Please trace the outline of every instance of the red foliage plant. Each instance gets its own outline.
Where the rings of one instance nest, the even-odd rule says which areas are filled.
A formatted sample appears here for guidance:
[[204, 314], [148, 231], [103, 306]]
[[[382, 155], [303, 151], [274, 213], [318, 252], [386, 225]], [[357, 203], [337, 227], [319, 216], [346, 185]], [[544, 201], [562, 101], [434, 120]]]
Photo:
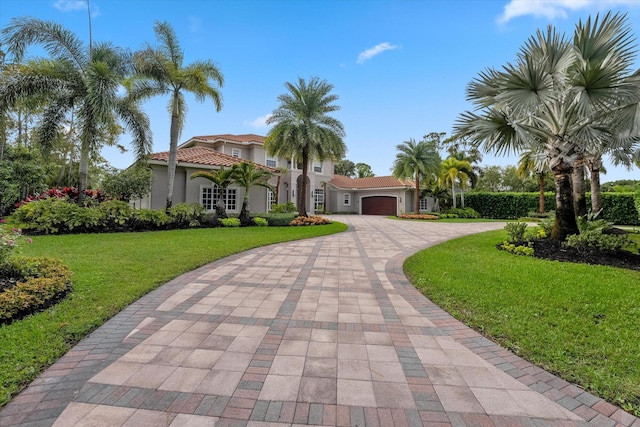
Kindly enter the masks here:
[[[16, 208], [32, 201], [41, 200], [52, 198], [64, 199], [71, 203], [77, 203], [79, 194], [77, 187], [59, 187], [57, 188], [52, 188], [39, 193], [29, 196], [21, 202], [16, 203]], [[100, 203], [107, 200], [107, 196], [102, 193], [100, 189], [93, 190], [89, 189], [85, 191], [85, 198], [95, 202]]]

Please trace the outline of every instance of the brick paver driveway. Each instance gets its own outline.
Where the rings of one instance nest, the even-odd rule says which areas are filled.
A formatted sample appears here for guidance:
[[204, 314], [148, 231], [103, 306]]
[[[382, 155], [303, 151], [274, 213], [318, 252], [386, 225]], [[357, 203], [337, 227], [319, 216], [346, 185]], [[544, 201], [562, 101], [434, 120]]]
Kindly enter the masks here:
[[334, 218], [349, 224], [350, 230], [342, 234], [260, 248], [221, 260], [177, 278], [136, 302], [80, 343], [0, 411], [0, 425], [113, 426], [261, 426], [298, 424], [313, 425], [370, 426], [507, 426], [640, 425], [640, 420], [511, 354], [461, 324], [416, 291], [402, 274], [402, 261], [416, 250], [457, 236], [504, 227], [499, 223], [454, 224], [395, 221], [380, 217], [342, 216]]

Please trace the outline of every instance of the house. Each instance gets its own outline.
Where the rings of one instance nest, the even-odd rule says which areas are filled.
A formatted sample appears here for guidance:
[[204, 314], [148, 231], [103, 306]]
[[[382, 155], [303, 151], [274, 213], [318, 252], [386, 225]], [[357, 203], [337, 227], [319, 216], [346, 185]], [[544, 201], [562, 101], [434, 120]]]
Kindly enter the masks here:
[[[296, 202], [296, 182], [302, 178], [302, 167], [292, 159], [269, 157], [264, 149], [265, 137], [253, 134], [234, 135], [230, 134], [194, 136], [179, 146], [174, 186], [173, 203], [200, 203], [208, 210], [213, 210], [218, 197], [218, 188], [206, 178], [190, 179], [195, 172], [231, 167], [244, 161], [250, 161], [268, 168], [276, 174], [268, 182], [275, 187], [280, 180], [277, 201], [276, 193], [261, 187], [252, 188], [249, 198], [249, 208], [251, 212], [268, 212], [273, 203]], [[313, 160], [309, 165], [307, 180], [307, 212], [325, 212], [394, 215], [413, 210], [415, 184], [408, 180], [399, 180], [390, 176], [354, 179], [333, 174], [333, 161], [327, 160], [322, 162]], [[150, 155], [149, 164], [155, 176], [150, 194], [139, 201], [139, 207], [163, 210], [166, 204], [168, 151]], [[228, 213], [238, 213], [241, 208], [243, 196], [241, 189], [232, 184], [223, 196]], [[425, 202], [425, 210], [430, 206]]]

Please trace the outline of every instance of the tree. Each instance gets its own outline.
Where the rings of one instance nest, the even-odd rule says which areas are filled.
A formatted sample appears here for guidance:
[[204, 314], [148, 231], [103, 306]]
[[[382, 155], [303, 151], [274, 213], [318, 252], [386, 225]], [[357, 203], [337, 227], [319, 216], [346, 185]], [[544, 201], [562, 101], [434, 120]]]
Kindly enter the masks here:
[[412, 138], [396, 146], [398, 152], [393, 164], [392, 171], [393, 176], [397, 178], [413, 178], [415, 181], [416, 192], [415, 203], [415, 212], [419, 214], [420, 199], [419, 195], [421, 190], [420, 183], [420, 179], [432, 175], [437, 174], [441, 161], [436, 145], [424, 139], [418, 143]]
[[484, 191], [497, 192], [502, 191], [504, 187], [502, 182], [503, 176], [503, 170], [501, 166], [495, 165], [491, 165], [483, 168], [481, 173], [479, 176], [475, 189], [480, 191]]
[[189, 92], [193, 94], [198, 102], [203, 102], [207, 99], [212, 99], [217, 112], [222, 109], [222, 97], [219, 90], [224, 84], [224, 76], [213, 61], [207, 60], [199, 60], [187, 65], [183, 65], [184, 54], [174, 30], [169, 23], [155, 21], [154, 29], [159, 45], [156, 49], [150, 45], [135, 54], [135, 62], [137, 74], [129, 83], [130, 90], [135, 99], [146, 99], [160, 95], [169, 95], [169, 101], [167, 107], [171, 117], [170, 126], [170, 144], [167, 175], [168, 181], [166, 208], [171, 208], [173, 201], [173, 191], [177, 161], [177, 145], [185, 122], [187, 109], [184, 92]]
[[519, 151], [534, 143], [544, 152], [554, 176], [556, 192], [556, 219], [551, 238], [562, 241], [569, 235], [578, 233], [573, 201], [571, 177], [575, 163], [581, 153], [594, 146], [617, 147], [619, 129], [627, 129], [629, 138], [636, 138], [639, 126], [637, 115], [640, 87], [637, 83], [639, 75], [628, 75], [634, 56], [629, 24], [625, 15], [608, 13], [602, 18], [588, 19], [577, 23], [572, 42], [557, 33], [552, 25], [546, 32], [539, 31], [527, 41], [518, 54], [515, 64], [508, 63], [501, 72], [491, 68], [481, 73], [467, 86], [467, 97], [477, 106], [477, 112], [462, 113], [455, 126], [456, 135], [467, 139], [474, 145], [499, 154]]
[[539, 211], [541, 214], [545, 212], [545, 198], [544, 194], [545, 190], [545, 177], [547, 174], [547, 165], [540, 152], [536, 152], [532, 150], [528, 150], [521, 153], [517, 166], [516, 172], [519, 177], [524, 178], [534, 175], [538, 178], [539, 190]]
[[341, 175], [353, 178], [356, 174], [356, 165], [351, 161], [347, 159], [342, 159], [334, 164], [334, 174]]
[[375, 175], [372, 171], [371, 167], [368, 164], [364, 163], [356, 163], [355, 167], [357, 178], [363, 178], [374, 177]]
[[328, 115], [341, 107], [335, 104], [339, 96], [330, 93], [333, 89], [333, 85], [314, 76], [307, 82], [300, 77], [297, 84], [284, 83], [289, 92], [278, 96], [280, 104], [266, 123], [275, 125], [269, 132], [265, 140], [264, 147], [268, 154], [288, 158], [293, 158], [302, 163], [302, 175], [297, 184], [297, 206], [299, 215], [308, 217], [306, 208], [308, 167], [311, 159], [322, 161], [329, 159], [339, 159], [343, 157], [346, 151], [346, 147], [342, 139], [345, 135], [344, 128], [340, 121]]
[[46, 172], [42, 158], [36, 150], [21, 146], [15, 147], [7, 146], [5, 149], [5, 160], [0, 163], [0, 215], [4, 216], [10, 211], [17, 202], [25, 199], [29, 195], [46, 189]]
[[233, 165], [231, 172], [231, 178], [233, 182], [244, 190], [244, 194], [243, 203], [239, 217], [242, 226], [246, 226], [251, 225], [251, 219], [249, 215], [249, 192], [252, 187], [257, 186], [263, 187], [273, 191], [273, 187], [267, 182], [273, 175], [269, 170], [256, 167], [255, 163], [245, 162]]
[[213, 171], [203, 171], [197, 172], [191, 175], [191, 180], [200, 177], [207, 179], [215, 184], [218, 189], [218, 197], [215, 203], [216, 218], [228, 218], [226, 210], [225, 200], [227, 188], [232, 183], [232, 175], [233, 171], [230, 169], [220, 169]]
[[105, 193], [118, 200], [128, 202], [132, 199], [139, 199], [148, 194], [151, 190], [153, 182], [153, 174], [151, 169], [142, 163], [137, 163], [126, 170], [109, 173], [103, 180], [101, 186]]
[[[46, 97], [48, 101], [38, 128], [38, 139], [45, 149], [51, 147], [56, 139], [65, 116], [73, 112], [77, 112], [77, 128], [81, 144], [79, 176], [79, 203], [83, 203], [84, 191], [87, 187], [90, 156], [98, 152], [105, 143], [113, 143], [116, 136], [109, 132], [119, 120], [133, 135], [134, 149], [139, 159], [150, 153], [152, 143], [148, 119], [133, 99], [118, 94], [120, 84], [130, 71], [130, 58], [125, 52], [107, 43], [95, 43], [87, 49], [75, 34], [53, 22], [27, 17], [14, 19], [2, 31], [3, 43], [19, 63], [30, 45], [40, 45], [52, 58], [31, 61], [28, 67], [24, 67], [16, 78], [10, 80], [2, 89], [0, 95], [0, 110], [4, 110], [20, 101], [33, 97]], [[105, 135], [111, 136], [105, 140]]]
[[[443, 183], [450, 186], [452, 191], [452, 205], [455, 210], [456, 206], [456, 194], [455, 189], [457, 184], [463, 192], [468, 187], [470, 183], [469, 173], [471, 172], [471, 164], [467, 161], [463, 160], [459, 160], [453, 157], [450, 157], [441, 163], [441, 172], [440, 176]], [[464, 208], [464, 199], [462, 199], [462, 208]]]

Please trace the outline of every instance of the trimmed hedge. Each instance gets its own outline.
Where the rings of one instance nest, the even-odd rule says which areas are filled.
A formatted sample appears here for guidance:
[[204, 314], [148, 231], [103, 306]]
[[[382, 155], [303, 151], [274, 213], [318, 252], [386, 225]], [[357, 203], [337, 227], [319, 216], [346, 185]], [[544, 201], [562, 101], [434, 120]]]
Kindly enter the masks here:
[[[531, 212], [537, 212], [539, 208], [539, 193], [521, 193], [507, 192], [499, 193], [471, 192], [465, 194], [465, 206], [475, 209], [483, 218], [502, 219], [516, 219], [527, 216]], [[640, 221], [635, 206], [633, 193], [602, 193], [603, 210], [599, 218], [619, 224], [626, 225], [640, 225]], [[547, 192], [545, 196], [545, 211], [555, 210], [555, 193]], [[588, 208], [591, 203], [590, 193], [586, 194]]]
[[0, 275], [7, 277], [14, 277], [18, 280], [16, 285], [4, 289], [0, 294], [0, 324], [7, 323], [33, 313], [48, 306], [62, 297], [71, 289], [71, 272], [58, 260], [46, 258], [13, 258], [12, 260], [0, 266]]
[[253, 218], [258, 217], [266, 219], [268, 223], [268, 226], [289, 226], [291, 222], [297, 217], [297, 211], [292, 213], [258, 213], [250, 215]]

